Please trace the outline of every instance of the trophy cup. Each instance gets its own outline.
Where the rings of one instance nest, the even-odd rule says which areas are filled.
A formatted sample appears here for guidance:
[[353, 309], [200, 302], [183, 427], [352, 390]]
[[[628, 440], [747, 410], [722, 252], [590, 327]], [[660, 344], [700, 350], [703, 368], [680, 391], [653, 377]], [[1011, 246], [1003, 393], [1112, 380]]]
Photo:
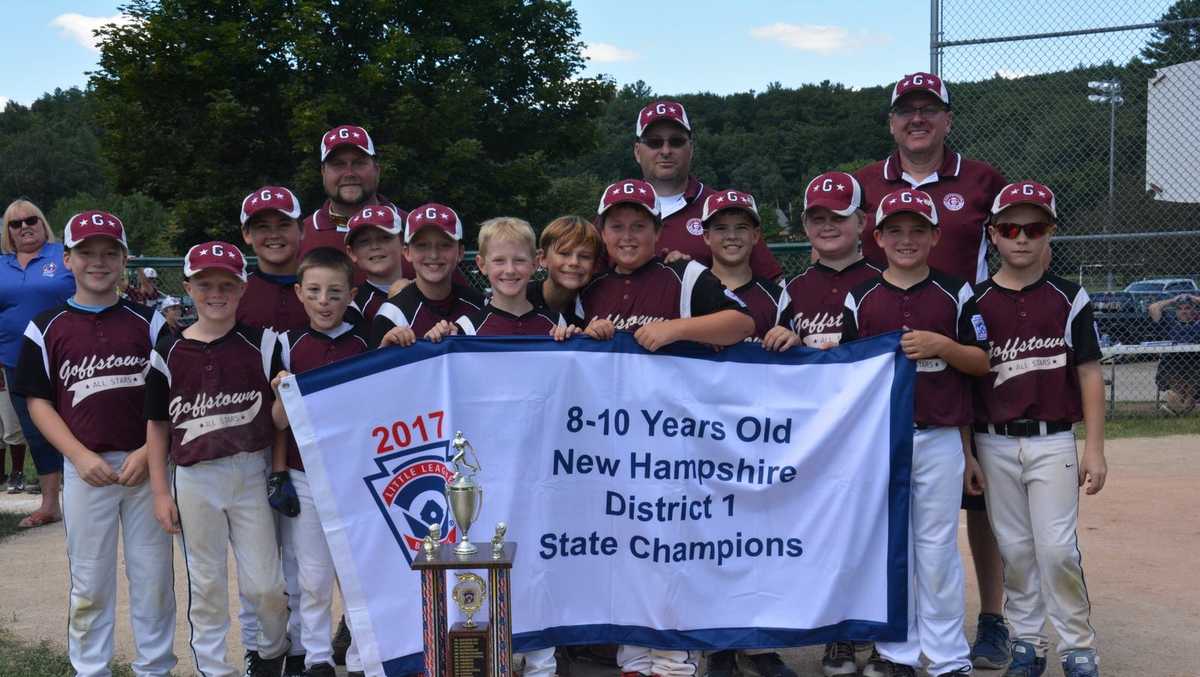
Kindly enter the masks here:
[[482, 506], [483, 490], [475, 481], [475, 475], [480, 469], [478, 458], [472, 445], [466, 440], [461, 431], [457, 431], [452, 443], [455, 451], [451, 461], [455, 469], [445, 488], [447, 504], [461, 533], [461, 540], [454, 550], [456, 554], [466, 556], [477, 552], [478, 548], [469, 542], [468, 533], [471, 526], [477, 519]]

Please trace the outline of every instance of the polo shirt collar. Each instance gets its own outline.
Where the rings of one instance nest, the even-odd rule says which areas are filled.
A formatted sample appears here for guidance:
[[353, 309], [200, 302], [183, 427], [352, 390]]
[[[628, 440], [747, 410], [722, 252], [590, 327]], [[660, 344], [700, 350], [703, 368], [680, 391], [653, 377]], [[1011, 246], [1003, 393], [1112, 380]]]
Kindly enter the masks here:
[[[329, 230], [336, 230], [340, 232], [348, 232], [349, 228], [347, 224], [349, 218], [354, 215], [335, 216], [332, 211], [332, 201], [328, 199], [313, 215], [313, 228], [318, 231]], [[364, 203], [364, 206], [378, 204], [396, 208], [385, 196], [376, 194], [374, 201]]]
[[903, 171], [898, 150], [892, 153], [885, 162], [883, 169], [883, 176], [885, 180], [893, 182], [903, 181], [914, 188], [918, 188], [923, 185], [934, 183], [945, 177], [957, 177], [961, 171], [962, 159], [961, 154], [953, 150], [948, 146], [944, 146], [943, 151], [944, 157], [939, 169], [921, 181], [917, 181]]

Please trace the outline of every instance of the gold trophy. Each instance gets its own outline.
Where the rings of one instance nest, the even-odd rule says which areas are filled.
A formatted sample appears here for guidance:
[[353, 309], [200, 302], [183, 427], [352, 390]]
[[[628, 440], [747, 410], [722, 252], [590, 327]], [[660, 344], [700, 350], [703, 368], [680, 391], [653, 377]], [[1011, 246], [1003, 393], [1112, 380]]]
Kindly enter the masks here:
[[461, 431], [457, 431], [452, 443], [455, 452], [451, 459], [455, 469], [445, 488], [447, 502], [455, 522], [461, 531], [461, 540], [453, 550], [457, 555], [466, 556], [476, 553], [479, 549], [469, 541], [468, 532], [473, 523], [478, 519], [482, 506], [483, 490], [475, 480], [475, 474], [479, 472], [480, 467], [476, 453], [469, 441], [465, 439]]

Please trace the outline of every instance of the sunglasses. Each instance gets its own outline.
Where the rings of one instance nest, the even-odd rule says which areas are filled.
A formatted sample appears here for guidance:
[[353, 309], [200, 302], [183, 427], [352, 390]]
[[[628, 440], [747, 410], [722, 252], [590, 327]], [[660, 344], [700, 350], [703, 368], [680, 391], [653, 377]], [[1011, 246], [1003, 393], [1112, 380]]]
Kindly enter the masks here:
[[660, 149], [665, 143], [674, 149], [682, 148], [688, 143], [689, 139], [684, 136], [672, 136], [666, 139], [655, 137], [640, 139], [640, 143], [654, 150]]
[[893, 108], [892, 113], [897, 117], [903, 119], [910, 119], [919, 113], [924, 118], [928, 119], [948, 110], [945, 106], [936, 104], [932, 104], [919, 107], [907, 106], [900, 106]]
[[1010, 223], [996, 223], [991, 226], [1005, 239], [1016, 239], [1023, 230], [1029, 239], [1037, 239], [1044, 236], [1055, 224], [1051, 222], [1035, 222], [1026, 224]]
[[16, 219], [8, 221], [8, 227], [12, 229], [18, 229], [24, 226], [35, 226], [39, 221], [39, 217], [35, 215], [22, 219]]

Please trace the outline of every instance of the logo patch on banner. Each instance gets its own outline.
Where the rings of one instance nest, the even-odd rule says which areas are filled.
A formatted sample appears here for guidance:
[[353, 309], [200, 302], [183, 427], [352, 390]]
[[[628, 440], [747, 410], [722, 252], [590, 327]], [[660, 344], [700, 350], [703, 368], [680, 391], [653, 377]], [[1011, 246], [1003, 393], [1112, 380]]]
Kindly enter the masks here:
[[363, 478], [374, 497], [376, 503], [409, 564], [429, 532], [428, 524], [438, 524], [443, 535], [442, 542], [457, 543], [456, 527], [451, 526], [452, 522], [445, 496], [445, 485], [453, 473], [448, 463], [450, 458], [449, 441], [438, 442], [377, 457], [375, 461], [381, 471]]
[[944, 196], [943, 203], [946, 208], [951, 211], [960, 211], [965, 205], [965, 199], [962, 194], [952, 192]]
[[702, 221], [696, 217], [688, 220], [686, 226], [689, 233], [695, 236], [702, 236], [704, 231]]

